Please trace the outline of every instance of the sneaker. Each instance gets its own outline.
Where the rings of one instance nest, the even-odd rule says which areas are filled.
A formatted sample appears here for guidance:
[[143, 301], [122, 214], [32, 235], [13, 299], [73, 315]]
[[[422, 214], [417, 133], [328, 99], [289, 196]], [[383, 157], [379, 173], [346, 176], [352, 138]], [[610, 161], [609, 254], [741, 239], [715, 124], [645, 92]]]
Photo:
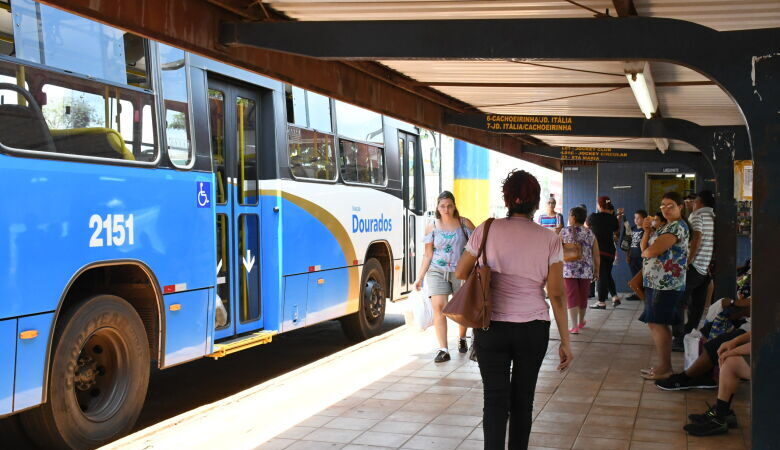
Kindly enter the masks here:
[[715, 380], [710, 377], [704, 377], [698, 378], [690, 381], [691, 388], [704, 389], [718, 389], [718, 384]]
[[641, 299], [635, 294], [633, 294], [625, 298], [625, 300], [630, 301], [638, 301]]
[[[713, 408], [711, 408], [704, 415], [690, 415], [693, 416], [702, 416], [697, 418], [700, 422], [692, 422], [684, 426], [683, 428], [689, 435], [698, 436], [711, 436], [724, 434], [728, 434], [729, 425], [727, 417], [720, 417], [715, 414]], [[735, 415], [733, 420], [736, 420]]]
[[586, 322], [584, 319], [582, 322], [578, 324], [578, 328], [581, 329], [585, 328], [586, 324]]
[[575, 326], [574, 328], [569, 329], [569, 333], [572, 334], [579, 334], [579, 328]]
[[[710, 406], [706, 412], [702, 414], [690, 414], [688, 417], [692, 425], [694, 424], [697, 425], [705, 424], [711, 420], [711, 418], [716, 418], [715, 406]], [[733, 410], [729, 410], [729, 411], [725, 418], [725, 422], [728, 428], [736, 428], [738, 424], [736, 416]]]
[[458, 350], [461, 353], [465, 353], [469, 350], [468, 349], [467, 343], [465, 338], [461, 339], [459, 339]]
[[601, 305], [597, 303], [593, 303], [595, 304], [590, 305], [590, 309], [595, 309], [606, 310], [606, 304], [602, 305]]
[[445, 362], [451, 360], [450, 355], [449, 353], [442, 350], [440, 350], [436, 356], [434, 360], [437, 363]]
[[692, 379], [685, 377], [683, 373], [677, 373], [679, 374], [674, 374], [665, 379], [655, 381], [655, 386], [662, 390], [668, 391], [683, 390], [687, 390], [693, 388], [691, 384]]

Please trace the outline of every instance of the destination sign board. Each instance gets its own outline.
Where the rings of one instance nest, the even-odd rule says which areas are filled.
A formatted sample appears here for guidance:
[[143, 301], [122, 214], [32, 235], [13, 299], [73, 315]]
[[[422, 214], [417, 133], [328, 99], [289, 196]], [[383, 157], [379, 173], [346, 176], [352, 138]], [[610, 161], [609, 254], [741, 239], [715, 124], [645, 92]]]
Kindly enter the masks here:
[[580, 116], [546, 115], [521, 115], [499, 114], [461, 113], [461, 114], [449, 113], [445, 115], [446, 123], [498, 133], [516, 134], [561, 135], [600, 136], [640, 137], [643, 135], [643, 126], [645, 119], [639, 118], [611, 118]]
[[589, 147], [580, 146], [576, 147], [538, 146], [529, 145], [522, 148], [524, 152], [552, 158], [559, 159], [564, 162], [671, 162], [687, 164], [699, 164], [702, 158], [700, 153], [670, 151], [665, 154], [652, 150], [619, 149], [611, 148]]
[[607, 148], [581, 147], [560, 147], [560, 160], [583, 161], [593, 161], [591, 162], [607, 161], [626, 160], [629, 156], [629, 152], [626, 150]]

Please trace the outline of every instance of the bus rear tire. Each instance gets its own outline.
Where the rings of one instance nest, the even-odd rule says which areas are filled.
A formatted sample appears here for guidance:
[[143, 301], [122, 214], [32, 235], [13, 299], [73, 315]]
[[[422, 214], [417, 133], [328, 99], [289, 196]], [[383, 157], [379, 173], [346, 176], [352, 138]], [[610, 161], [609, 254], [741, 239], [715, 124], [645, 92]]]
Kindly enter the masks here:
[[384, 271], [380, 262], [375, 258], [370, 258], [364, 263], [361, 279], [359, 308], [358, 312], [341, 319], [342, 330], [349, 339], [357, 342], [378, 335], [383, 325], [388, 290]]
[[47, 402], [21, 415], [21, 421], [28, 435], [43, 448], [94, 448], [118, 438], [131, 430], [142, 409], [149, 381], [149, 347], [144, 325], [133, 307], [120, 297], [109, 295], [98, 295], [83, 302], [68, 311], [60, 320], [61, 325], [56, 328], [53, 344]]

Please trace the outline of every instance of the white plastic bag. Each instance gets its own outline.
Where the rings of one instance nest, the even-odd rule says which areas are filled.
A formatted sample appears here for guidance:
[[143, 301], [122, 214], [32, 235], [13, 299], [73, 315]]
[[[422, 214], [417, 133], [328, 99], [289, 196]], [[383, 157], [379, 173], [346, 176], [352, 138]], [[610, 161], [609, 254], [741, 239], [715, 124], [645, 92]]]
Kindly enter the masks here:
[[718, 314], [723, 311], [723, 299], [721, 299], [712, 303], [709, 308], [707, 312], [706, 319], [707, 322], [713, 322]]
[[430, 327], [433, 323], [433, 312], [430, 298], [426, 295], [424, 291], [419, 291], [413, 290], [409, 295], [406, 301], [408, 306], [404, 314], [407, 325], [419, 331], [423, 331]]
[[684, 354], [684, 369], [687, 370], [696, 360], [699, 356], [699, 351], [700, 347], [699, 344], [702, 336], [699, 330], [694, 330], [685, 335], [683, 339], [685, 353]]
[[228, 320], [227, 311], [221, 298], [217, 293], [216, 298], [216, 304], [215, 325], [217, 328], [222, 327], [226, 325]]

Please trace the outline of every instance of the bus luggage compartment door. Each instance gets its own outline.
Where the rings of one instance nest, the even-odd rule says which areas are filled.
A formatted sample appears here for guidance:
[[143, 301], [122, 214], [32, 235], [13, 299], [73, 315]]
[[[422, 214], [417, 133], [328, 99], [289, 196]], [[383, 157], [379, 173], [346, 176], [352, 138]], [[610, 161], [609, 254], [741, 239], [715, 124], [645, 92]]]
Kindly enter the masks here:
[[16, 358], [16, 370], [14, 392], [14, 411], [19, 411], [40, 404], [43, 398], [43, 388], [44, 374], [46, 367], [46, 355], [54, 313], [42, 314], [18, 318]]
[[166, 319], [164, 368], [202, 357], [209, 352], [208, 339], [212, 321], [207, 318], [214, 318], [209, 312], [210, 299], [213, 295], [213, 289], [203, 289], [198, 290], [165, 295], [164, 299]]
[[14, 371], [16, 352], [16, 338], [17, 320], [14, 319], [0, 321], [0, 416], [11, 413], [13, 409]]
[[306, 325], [306, 317], [309, 283], [309, 274], [299, 274], [301, 275], [288, 276], [284, 278], [284, 296], [283, 313], [281, 331], [283, 332], [302, 327]]

